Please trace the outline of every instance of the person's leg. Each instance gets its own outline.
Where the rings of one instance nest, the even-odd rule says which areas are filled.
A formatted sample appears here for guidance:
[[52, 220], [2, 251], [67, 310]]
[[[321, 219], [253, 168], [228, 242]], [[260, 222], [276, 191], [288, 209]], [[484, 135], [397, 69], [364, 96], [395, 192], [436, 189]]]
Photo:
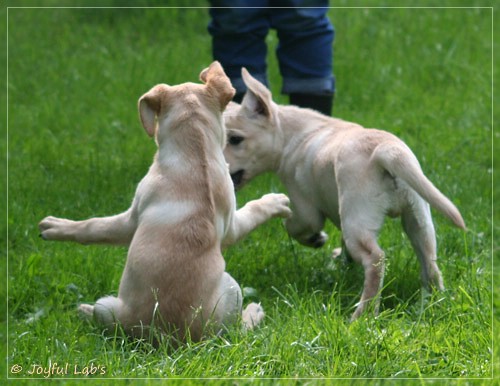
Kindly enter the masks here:
[[[260, 81], [267, 85], [266, 64], [267, 45], [265, 41], [269, 28], [269, 18], [267, 6], [267, 0], [234, 0], [230, 1], [218, 0], [211, 0], [210, 15], [212, 19], [207, 29], [212, 37], [212, 51], [214, 60], [219, 60], [237, 92], [234, 100], [240, 102], [246, 88], [241, 77], [241, 68], [246, 67], [249, 72]], [[241, 8], [250, 6], [259, 8]]]
[[[279, 44], [277, 50], [277, 54], [283, 79], [282, 93], [290, 95], [290, 103], [315, 109], [330, 116], [332, 107], [335, 88], [335, 79], [333, 75], [333, 49], [334, 29], [327, 16], [328, 0], [281, 0], [270, 3], [271, 5], [288, 6], [294, 8], [273, 8], [270, 25], [278, 31]], [[305, 6], [317, 8], [300, 8]]]

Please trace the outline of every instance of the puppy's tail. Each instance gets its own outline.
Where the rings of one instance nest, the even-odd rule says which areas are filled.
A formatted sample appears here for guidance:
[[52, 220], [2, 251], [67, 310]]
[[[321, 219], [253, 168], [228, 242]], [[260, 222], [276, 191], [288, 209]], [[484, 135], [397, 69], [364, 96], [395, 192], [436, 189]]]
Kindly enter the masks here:
[[386, 142], [381, 144], [376, 147], [372, 155], [371, 161], [379, 165], [394, 177], [398, 177], [404, 181], [432, 206], [447, 217], [458, 227], [465, 230], [466, 229], [464, 221], [459, 211], [456, 207], [444, 194], [440, 192], [424, 174], [417, 159], [408, 147], [403, 142], [395, 144]]

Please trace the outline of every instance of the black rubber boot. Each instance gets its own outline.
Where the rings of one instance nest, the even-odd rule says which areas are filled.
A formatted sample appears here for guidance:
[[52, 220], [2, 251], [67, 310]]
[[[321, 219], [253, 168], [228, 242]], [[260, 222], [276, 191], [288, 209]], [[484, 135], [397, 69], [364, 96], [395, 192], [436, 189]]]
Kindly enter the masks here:
[[333, 107], [334, 93], [330, 94], [312, 94], [294, 93], [289, 94], [289, 100], [290, 104], [305, 108], [310, 108], [315, 110], [321, 113], [326, 115], [331, 116]]

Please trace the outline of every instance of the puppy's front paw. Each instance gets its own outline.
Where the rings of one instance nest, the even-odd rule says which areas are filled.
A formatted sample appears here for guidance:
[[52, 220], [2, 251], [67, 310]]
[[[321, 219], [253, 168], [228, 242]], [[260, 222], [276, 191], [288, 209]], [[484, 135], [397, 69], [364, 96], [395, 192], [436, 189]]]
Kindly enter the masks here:
[[256, 303], [250, 303], [245, 309], [242, 314], [242, 318], [244, 326], [247, 330], [251, 330], [256, 326], [261, 323], [264, 318], [265, 314], [263, 309], [261, 305]]
[[275, 193], [271, 193], [263, 196], [262, 199], [269, 205], [272, 212], [272, 217], [276, 217], [288, 218], [293, 214], [289, 206], [290, 202], [289, 198], [285, 194]]
[[328, 236], [325, 232], [321, 231], [321, 232], [316, 233], [309, 237], [303, 244], [315, 248], [319, 248], [323, 246], [327, 240]]
[[48, 240], [69, 240], [71, 239], [69, 230], [74, 222], [70, 220], [53, 217], [50, 216], [43, 219], [39, 224], [40, 235], [43, 239]]

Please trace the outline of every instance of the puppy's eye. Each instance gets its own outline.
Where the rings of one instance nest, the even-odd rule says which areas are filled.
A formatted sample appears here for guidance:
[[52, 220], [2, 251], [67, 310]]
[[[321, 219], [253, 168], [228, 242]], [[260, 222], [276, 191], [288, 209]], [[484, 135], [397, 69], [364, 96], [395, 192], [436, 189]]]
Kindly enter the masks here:
[[240, 144], [244, 139], [244, 137], [234, 135], [236, 136], [229, 136], [228, 141], [229, 144], [235, 146]]

